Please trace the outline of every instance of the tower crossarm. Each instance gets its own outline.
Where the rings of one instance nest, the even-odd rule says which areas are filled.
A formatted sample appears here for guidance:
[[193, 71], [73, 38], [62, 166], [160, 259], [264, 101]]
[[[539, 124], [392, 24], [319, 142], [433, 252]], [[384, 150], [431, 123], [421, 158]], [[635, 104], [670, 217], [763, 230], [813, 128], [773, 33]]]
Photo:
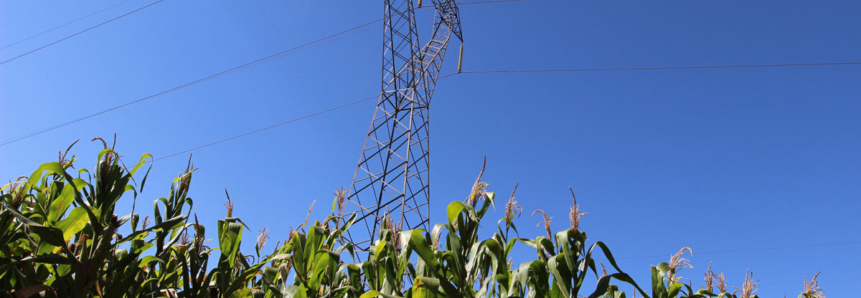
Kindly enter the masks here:
[[423, 47], [420, 52], [421, 67], [422, 67], [420, 79], [418, 86], [421, 88], [422, 98], [426, 101], [422, 104], [429, 105], [439, 76], [442, 65], [451, 36], [455, 35], [462, 43], [463, 39], [460, 21], [459, 8], [454, 0], [434, 0], [433, 2], [435, 9], [434, 22], [432, 35], [430, 39]]

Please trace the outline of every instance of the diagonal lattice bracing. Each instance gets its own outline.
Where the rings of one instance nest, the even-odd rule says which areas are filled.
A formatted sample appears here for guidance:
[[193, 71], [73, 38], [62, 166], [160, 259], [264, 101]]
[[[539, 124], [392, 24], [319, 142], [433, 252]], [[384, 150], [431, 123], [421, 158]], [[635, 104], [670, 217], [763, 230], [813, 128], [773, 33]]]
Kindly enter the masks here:
[[416, 27], [413, 3], [408, 0], [384, 0], [383, 64], [382, 89], [353, 181], [348, 198], [354, 210], [359, 212], [359, 226], [365, 225], [365, 232], [353, 230], [349, 236], [358, 249], [367, 249], [374, 241], [382, 219], [388, 213], [402, 225], [404, 230], [419, 228], [429, 229], [430, 169], [428, 110], [431, 99], [450, 38], [452, 34], [462, 40], [459, 11], [453, 0], [433, 0], [435, 12], [432, 37], [429, 42], [420, 48]]

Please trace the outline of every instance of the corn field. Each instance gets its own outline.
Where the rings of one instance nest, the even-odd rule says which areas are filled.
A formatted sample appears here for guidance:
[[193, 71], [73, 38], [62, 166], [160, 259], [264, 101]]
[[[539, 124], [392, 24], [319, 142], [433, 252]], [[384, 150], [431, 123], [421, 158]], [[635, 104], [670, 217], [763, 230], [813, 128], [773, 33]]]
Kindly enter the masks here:
[[[555, 298], [604, 297], [614, 298], [633, 297], [713, 297], [756, 298], [757, 283], [749, 272], [742, 287], [728, 287], [723, 273], [706, 272], [703, 286], [697, 289], [681, 281], [678, 271], [688, 266], [684, 248], [669, 260], [651, 268], [651, 280], [641, 286], [618, 266], [608, 246], [599, 241], [590, 244], [579, 225], [583, 213], [575, 201], [569, 213], [570, 228], [553, 232], [544, 211], [546, 234], [533, 238], [519, 238], [514, 215], [522, 210], [512, 194], [505, 205], [505, 216], [496, 222], [496, 231], [489, 239], [479, 239], [479, 226], [497, 197], [478, 178], [466, 200], [448, 203], [445, 221], [435, 225], [431, 231], [417, 230], [402, 231], [392, 218], [384, 218], [379, 239], [367, 252], [356, 250], [343, 236], [355, 222], [356, 214], [344, 214], [344, 190], [335, 192], [333, 213], [321, 221], [305, 222], [271, 249], [264, 251], [268, 236], [265, 230], [254, 240], [254, 252], [242, 251], [244, 234], [248, 229], [241, 219], [232, 216], [233, 202], [228, 198], [226, 217], [208, 231], [191, 212], [194, 202], [188, 196], [194, 171], [191, 164], [173, 182], [166, 197], [155, 200], [151, 215], [142, 216], [134, 207], [130, 214], [118, 215], [116, 208], [119, 199], [134, 200], [143, 189], [151, 166], [144, 169], [151, 156], [145, 153], [131, 169], [124, 166], [119, 154], [105, 144], [92, 170], [70, 168], [76, 159], [62, 154], [57, 162], [44, 163], [28, 176], [10, 182], [1, 188], [0, 229], [0, 297], [343, 297], [348, 298], [391, 297], [550, 297]], [[535, 260], [514, 264], [510, 254], [515, 246], [535, 249]], [[800, 298], [824, 297], [815, 277], [805, 282]], [[596, 265], [598, 255], [608, 262], [610, 271]], [[591, 275], [598, 283], [584, 282]]]

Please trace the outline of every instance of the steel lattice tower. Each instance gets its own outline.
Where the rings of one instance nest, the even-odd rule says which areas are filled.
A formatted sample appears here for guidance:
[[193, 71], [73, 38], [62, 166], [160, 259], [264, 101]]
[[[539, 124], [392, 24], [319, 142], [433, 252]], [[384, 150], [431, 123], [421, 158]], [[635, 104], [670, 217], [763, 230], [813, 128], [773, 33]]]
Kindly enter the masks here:
[[363, 222], [367, 229], [367, 235], [351, 232], [351, 241], [362, 250], [374, 242], [375, 234], [382, 219], [386, 214], [401, 213], [400, 221], [405, 229], [428, 228], [430, 188], [429, 179], [429, 106], [450, 38], [452, 34], [462, 41], [458, 8], [454, 0], [432, 0], [435, 11], [432, 37], [420, 50], [415, 18], [415, 11], [411, 0], [385, 0], [382, 90], [352, 183], [348, 200], [358, 207], [358, 222]]

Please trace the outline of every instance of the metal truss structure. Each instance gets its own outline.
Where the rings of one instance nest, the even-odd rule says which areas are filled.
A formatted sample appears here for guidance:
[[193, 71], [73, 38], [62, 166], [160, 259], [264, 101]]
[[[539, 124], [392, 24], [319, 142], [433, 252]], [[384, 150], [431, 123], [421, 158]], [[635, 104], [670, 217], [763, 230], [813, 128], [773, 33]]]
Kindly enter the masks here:
[[[365, 224], [367, 235], [352, 230], [350, 237], [356, 248], [364, 250], [373, 244], [381, 222], [387, 215], [404, 230], [420, 228], [428, 229], [430, 189], [429, 178], [429, 106], [450, 38], [452, 34], [462, 41], [459, 11], [454, 0], [432, 0], [435, 11], [432, 37], [420, 50], [412, 0], [385, 0], [382, 90], [353, 180], [348, 199], [358, 207], [357, 225]], [[392, 213], [401, 215], [399, 219]]]

